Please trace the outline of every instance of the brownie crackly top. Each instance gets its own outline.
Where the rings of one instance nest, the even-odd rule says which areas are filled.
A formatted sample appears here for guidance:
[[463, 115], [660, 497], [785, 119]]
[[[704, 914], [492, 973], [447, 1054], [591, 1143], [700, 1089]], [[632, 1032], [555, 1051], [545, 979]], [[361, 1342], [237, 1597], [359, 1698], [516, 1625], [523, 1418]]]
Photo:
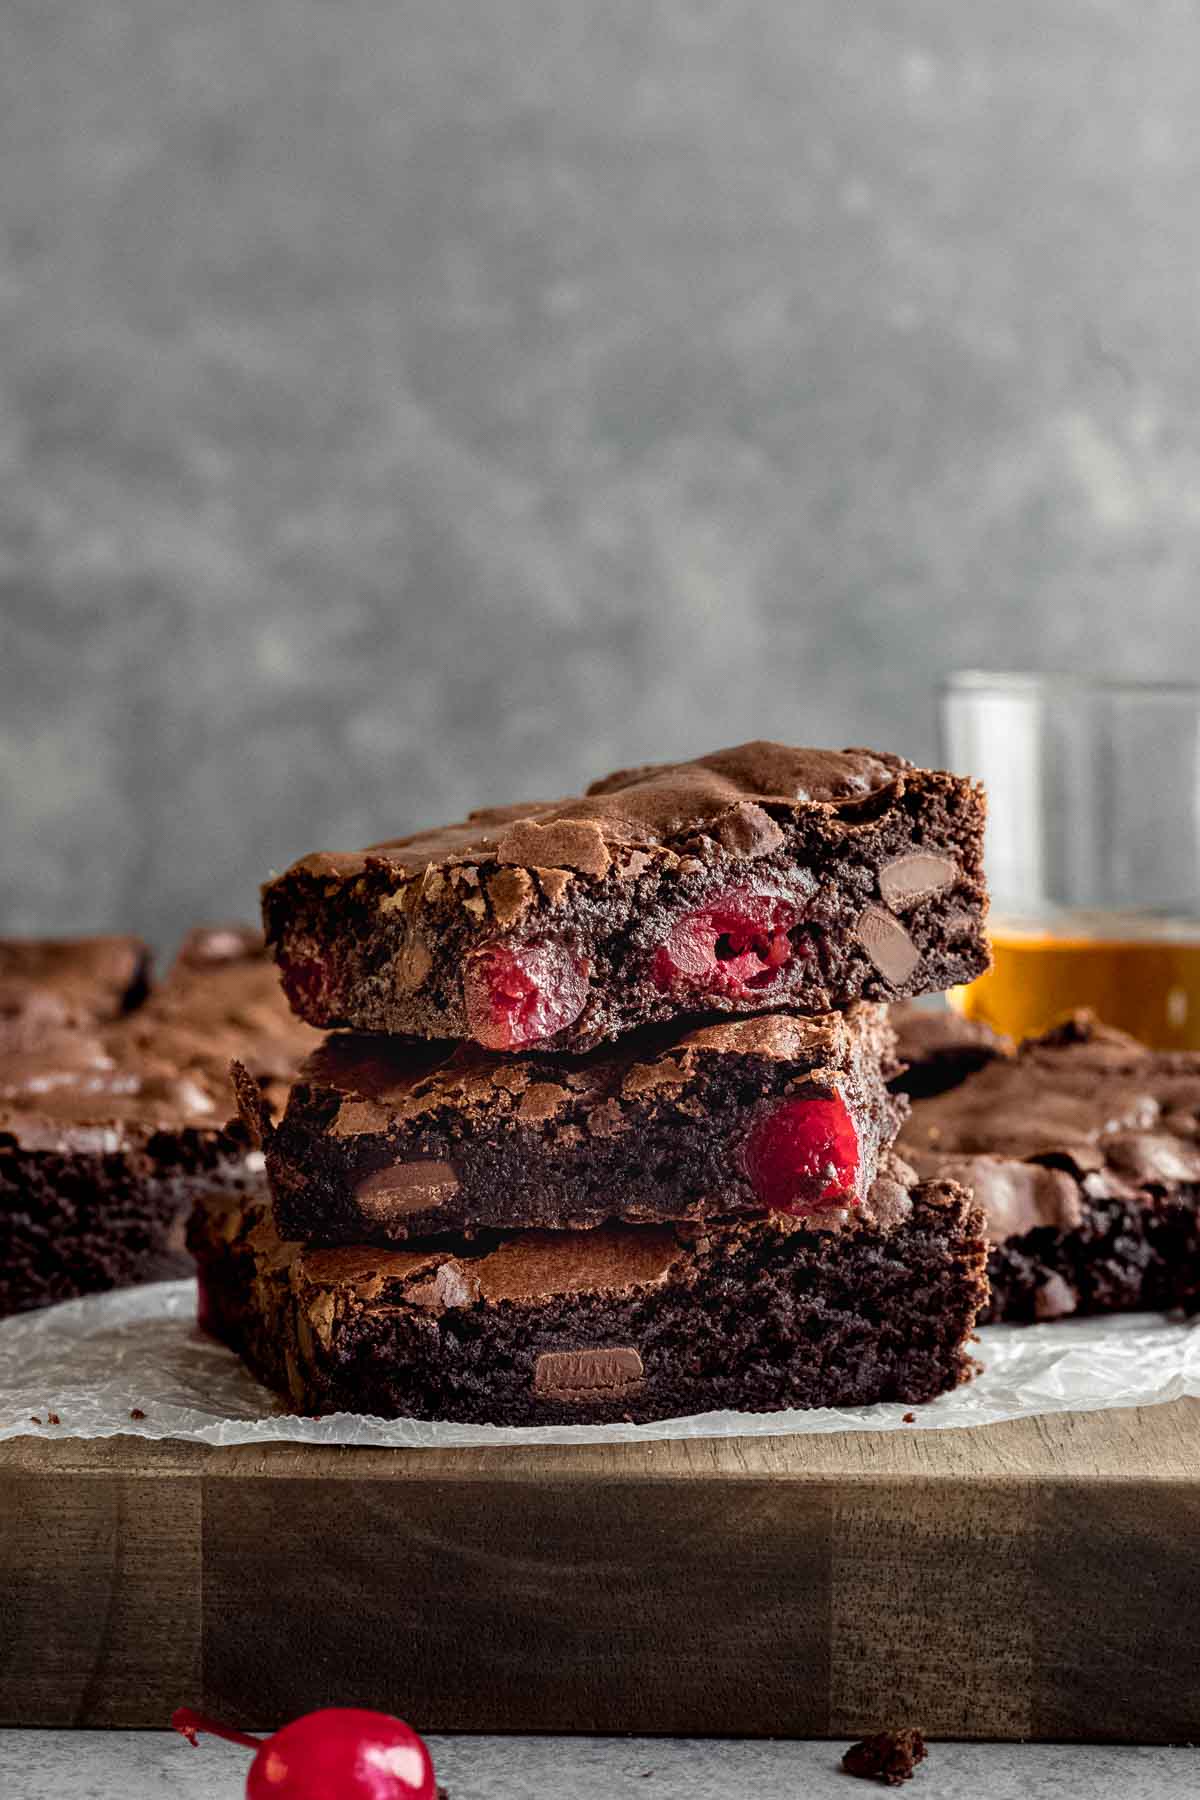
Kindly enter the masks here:
[[[104, 1022], [80, 1025], [78, 1011], [54, 1018], [54, 1006], [26, 1009], [47, 1022], [37, 1033], [0, 1043], [0, 1144], [21, 1152], [53, 1152], [63, 1155], [112, 1155], [141, 1148], [170, 1134], [219, 1136], [236, 1109], [228, 1067], [235, 1056], [247, 1063], [269, 1102], [278, 1105], [298, 1064], [319, 1039], [289, 1012], [258, 932], [242, 927], [200, 928], [189, 935], [165, 981], [146, 998], [145, 962], [139, 964], [142, 1003]], [[63, 961], [86, 962], [86, 957], [36, 955], [41, 946], [30, 944], [16, 958], [31, 972], [40, 966], [54, 976]], [[47, 980], [52, 1003], [61, 986]]]
[[893, 1090], [919, 1099], [940, 1093], [955, 1086], [989, 1062], [1012, 1056], [1016, 1047], [1011, 1039], [981, 1020], [966, 1018], [946, 1005], [903, 1002], [891, 1007], [891, 1021], [897, 1035], [899, 1061], [905, 1067], [892, 1081]]
[[819, 1019], [767, 1014], [686, 1029], [651, 1026], [591, 1053], [506, 1056], [467, 1043], [456, 1047], [350, 1034], [334, 1036], [304, 1065], [277, 1130], [264, 1118], [256, 1084], [243, 1085], [243, 1117], [263, 1141], [281, 1233], [310, 1243], [399, 1242], [436, 1232], [528, 1227], [587, 1228], [614, 1217], [643, 1222], [778, 1211], [795, 1214], [853, 1203], [871, 1186], [882, 1150], [894, 1139], [906, 1103], [889, 1095], [885, 1082], [894, 1069], [894, 1038], [885, 1007], [865, 1003]]
[[135, 937], [110, 935], [71, 939], [0, 939], [0, 1055], [32, 1048], [57, 1032], [84, 1029], [106, 1023], [133, 1009], [147, 997], [150, 955], [147, 945]]
[[890, 999], [967, 980], [983, 969], [982, 792], [971, 782], [868, 750], [826, 751], [755, 742], [689, 762], [624, 770], [594, 783], [582, 797], [479, 811], [460, 824], [381, 843], [361, 852], [307, 856], [264, 889], [264, 918], [293, 1006], [314, 1024], [437, 1037], [470, 1037], [490, 1048], [586, 1047], [642, 1023], [693, 1011], [764, 1011], [782, 1004], [810, 1014], [837, 1010], [857, 998]]
[[972, 1186], [987, 1215], [993, 1243], [1045, 1227], [1071, 1232], [1081, 1224], [1090, 1201], [1131, 1200], [1200, 1182], [1200, 1054], [1154, 1051], [1082, 1012], [1041, 1037], [1024, 1043], [1014, 1059], [993, 1061], [948, 1093], [916, 1102], [901, 1138], [902, 1150], [924, 1176], [941, 1175]]

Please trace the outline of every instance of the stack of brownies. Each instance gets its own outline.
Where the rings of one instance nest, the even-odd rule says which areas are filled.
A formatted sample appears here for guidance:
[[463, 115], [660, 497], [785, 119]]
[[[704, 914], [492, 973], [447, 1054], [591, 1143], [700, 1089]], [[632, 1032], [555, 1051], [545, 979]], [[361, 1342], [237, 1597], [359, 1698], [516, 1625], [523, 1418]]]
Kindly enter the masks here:
[[575, 799], [477, 812], [464, 823], [353, 853], [310, 855], [265, 888], [264, 919], [291, 1005], [310, 1025], [341, 1029], [309, 1057], [276, 1125], [255, 1077], [238, 1073], [242, 1117], [264, 1150], [271, 1194], [214, 1191], [192, 1220], [206, 1322], [297, 1409], [519, 1424], [648, 1419], [684, 1413], [926, 1400], [967, 1378], [967, 1342], [986, 1294], [984, 1223], [964, 1186], [941, 1175], [923, 1183], [891, 1153], [908, 1101], [888, 1091], [897, 1063], [887, 1003], [970, 980], [985, 968], [982, 793], [969, 781], [866, 750], [832, 752], [754, 743], [687, 763], [622, 770]]

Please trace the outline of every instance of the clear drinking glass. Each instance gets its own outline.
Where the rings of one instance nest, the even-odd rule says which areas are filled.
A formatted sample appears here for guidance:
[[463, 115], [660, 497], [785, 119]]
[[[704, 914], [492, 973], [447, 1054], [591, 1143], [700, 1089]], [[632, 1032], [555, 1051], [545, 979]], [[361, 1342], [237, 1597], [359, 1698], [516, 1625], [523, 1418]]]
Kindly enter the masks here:
[[941, 695], [945, 766], [982, 779], [989, 793], [986, 863], [993, 900], [989, 931], [995, 964], [990, 973], [950, 996], [957, 1008], [1019, 1037], [1039, 1030], [1075, 1007], [1090, 1006], [1105, 1020], [1158, 1047], [1200, 1049], [1200, 686], [969, 671], [951, 676]]

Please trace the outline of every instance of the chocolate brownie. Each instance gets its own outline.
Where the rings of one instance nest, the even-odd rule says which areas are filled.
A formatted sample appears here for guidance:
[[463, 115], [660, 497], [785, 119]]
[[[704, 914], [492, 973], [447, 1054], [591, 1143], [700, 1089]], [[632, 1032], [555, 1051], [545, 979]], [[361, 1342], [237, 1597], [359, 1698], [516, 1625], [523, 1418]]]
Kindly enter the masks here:
[[987, 1217], [991, 1241], [989, 1318], [1024, 1321], [1139, 1308], [1200, 1310], [1200, 1054], [1155, 1051], [1081, 1013], [1021, 1048], [1013, 1060], [995, 1060], [948, 1093], [917, 1102], [899, 1143], [922, 1175], [948, 1177], [972, 1188]]
[[201, 1184], [265, 1189], [260, 1155], [250, 1150], [240, 1126], [228, 1129], [235, 1102], [227, 1068], [232, 1055], [242, 1058], [271, 1099], [318, 1039], [290, 1014], [257, 932], [225, 929], [192, 933], [164, 984], [134, 1011], [86, 1029], [47, 1028], [35, 1045], [0, 1050], [0, 1316], [96, 1290], [190, 1272], [184, 1246], [184, 1222]]
[[0, 939], [0, 1054], [31, 1048], [59, 1031], [82, 1029], [111, 1021], [142, 1003], [147, 994], [150, 963], [149, 949], [138, 938], [122, 936], [96, 936], [77, 939]]
[[875, 1779], [886, 1785], [898, 1786], [911, 1778], [917, 1765], [927, 1757], [927, 1748], [923, 1733], [917, 1728], [905, 1727], [878, 1732], [850, 1746], [842, 1757], [842, 1768], [847, 1774], [866, 1779]]
[[582, 1057], [501, 1055], [472, 1045], [450, 1046], [346, 1034], [330, 1038], [303, 1067], [277, 1130], [264, 1118], [258, 1084], [244, 1083], [244, 1121], [264, 1147], [280, 1234], [309, 1244], [394, 1243], [446, 1231], [470, 1234], [484, 1228], [589, 1228], [615, 1216], [631, 1223], [724, 1217], [775, 1209], [795, 1214], [854, 1201], [872, 1185], [881, 1152], [895, 1139], [904, 1105], [888, 1094], [885, 1080], [894, 1065], [894, 1038], [884, 1006], [862, 1003], [847, 1012], [810, 1020], [776, 1014], [729, 1020], [689, 1031], [654, 1026]]
[[583, 797], [476, 812], [463, 823], [349, 853], [309, 855], [264, 888], [264, 921], [293, 1007], [314, 1025], [476, 1041], [490, 1049], [585, 1048], [646, 1023], [690, 1013], [831, 1012], [860, 999], [894, 1000], [968, 981], [985, 969], [982, 789], [961, 777], [918, 769], [897, 756], [858, 749], [835, 752], [756, 742], [686, 763], [628, 769], [596, 782]]
[[313, 1250], [279, 1236], [267, 1201], [230, 1195], [209, 1198], [194, 1213], [189, 1238], [199, 1263], [203, 1322], [298, 1410], [311, 1415], [337, 1411], [520, 1425], [650, 1419], [729, 1408], [751, 1411], [928, 1400], [970, 1378], [966, 1345], [986, 1293], [984, 1221], [964, 1190], [949, 1181], [910, 1187], [912, 1172], [889, 1158], [865, 1203], [785, 1228], [763, 1219], [721, 1225], [605, 1225], [588, 1232], [523, 1231], [467, 1241], [450, 1237], [393, 1250], [360, 1246]]
[[945, 1005], [903, 1002], [891, 1007], [891, 1020], [897, 1035], [899, 1061], [903, 1068], [890, 1082], [893, 1091], [919, 1099], [946, 1091], [989, 1062], [1013, 1055], [1014, 1041], [980, 1020], [968, 1019]]

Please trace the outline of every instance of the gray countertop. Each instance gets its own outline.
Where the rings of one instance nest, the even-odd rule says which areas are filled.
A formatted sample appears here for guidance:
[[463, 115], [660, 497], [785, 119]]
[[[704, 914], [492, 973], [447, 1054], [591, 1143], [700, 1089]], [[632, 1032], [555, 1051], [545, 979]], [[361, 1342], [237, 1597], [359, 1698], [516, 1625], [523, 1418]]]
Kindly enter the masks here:
[[[576, 1738], [445, 1738], [429, 1740], [439, 1778], [454, 1800], [617, 1800], [626, 1793], [644, 1800], [808, 1800], [843, 1800], [888, 1791], [874, 1784], [854, 1789], [838, 1769], [842, 1743]], [[7, 1800], [159, 1800], [168, 1792], [180, 1800], [241, 1800], [248, 1753], [210, 1738], [194, 1751], [171, 1732], [86, 1732], [9, 1730], [0, 1733], [0, 1794]], [[1078, 1796], [1120, 1796], [1120, 1800], [1193, 1800], [1200, 1782], [1200, 1753], [1192, 1749], [994, 1744], [935, 1744], [908, 1791], [917, 1800], [1066, 1800]]]

